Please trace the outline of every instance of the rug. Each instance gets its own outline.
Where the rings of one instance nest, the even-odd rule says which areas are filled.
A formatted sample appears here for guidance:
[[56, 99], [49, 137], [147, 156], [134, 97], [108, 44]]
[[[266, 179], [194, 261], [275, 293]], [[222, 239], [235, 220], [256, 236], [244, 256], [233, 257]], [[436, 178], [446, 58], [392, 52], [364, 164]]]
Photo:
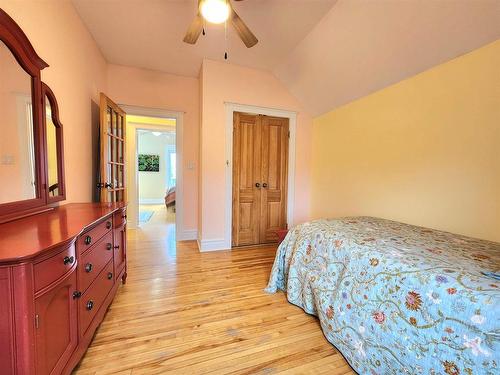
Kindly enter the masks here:
[[154, 213], [154, 211], [146, 210], [141, 210], [139, 213], [139, 223], [145, 223], [149, 221], [153, 215]]

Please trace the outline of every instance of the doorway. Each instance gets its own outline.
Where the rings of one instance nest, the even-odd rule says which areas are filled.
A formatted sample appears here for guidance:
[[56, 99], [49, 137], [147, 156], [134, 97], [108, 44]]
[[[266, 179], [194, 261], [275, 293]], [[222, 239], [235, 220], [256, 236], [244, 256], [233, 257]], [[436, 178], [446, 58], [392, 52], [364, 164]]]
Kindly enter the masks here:
[[[175, 225], [176, 199], [176, 148], [175, 119], [163, 119], [164, 126], [155, 129], [152, 124], [150, 128], [136, 128], [137, 150], [137, 185], [139, 208], [138, 225], [142, 228], [148, 226], [169, 225]], [[154, 119], [143, 117], [135, 120], [150, 122]], [[169, 130], [162, 130], [169, 127]]]
[[289, 118], [250, 113], [234, 112], [233, 116], [232, 205], [232, 247], [276, 243], [278, 239], [277, 230], [287, 229], [287, 213], [289, 138]]
[[[183, 183], [182, 167], [183, 112], [141, 107], [121, 104], [127, 113], [127, 131], [130, 135], [126, 143], [128, 194], [128, 218], [129, 228], [152, 231], [159, 230], [167, 232], [169, 241], [178, 241], [184, 239], [183, 222]], [[157, 179], [160, 175], [158, 192], [148, 195], [147, 188], [140, 184], [142, 177], [153, 177]], [[162, 139], [164, 147], [154, 152], [139, 148], [139, 140], [144, 135], [145, 143], [155, 142], [151, 139]], [[145, 155], [152, 155], [159, 156], [153, 158], [146, 156], [141, 156], [142, 169], [152, 169], [156, 171], [139, 171], [139, 157], [140, 151]], [[149, 212], [140, 214], [140, 210]]]

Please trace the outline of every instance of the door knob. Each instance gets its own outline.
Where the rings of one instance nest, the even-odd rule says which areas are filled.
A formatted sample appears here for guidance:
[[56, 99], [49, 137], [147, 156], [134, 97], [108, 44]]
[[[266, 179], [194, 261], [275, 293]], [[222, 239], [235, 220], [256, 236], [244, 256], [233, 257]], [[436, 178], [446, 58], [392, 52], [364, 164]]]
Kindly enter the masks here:
[[268, 184], [267, 183], [263, 183], [263, 188], [267, 188]]
[[256, 182], [258, 183], [255, 183], [255, 187], [260, 188], [260, 183]]

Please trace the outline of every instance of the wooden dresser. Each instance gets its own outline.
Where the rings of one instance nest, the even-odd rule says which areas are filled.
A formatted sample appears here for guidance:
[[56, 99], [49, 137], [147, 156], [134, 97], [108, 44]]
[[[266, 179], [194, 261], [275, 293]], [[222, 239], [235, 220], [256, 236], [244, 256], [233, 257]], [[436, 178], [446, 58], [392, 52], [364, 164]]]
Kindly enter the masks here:
[[69, 374], [84, 354], [115, 295], [121, 279], [125, 284], [126, 276], [126, 206], [122, 203], [84, 203], [65, 205], [46, 212], [9, 222], [0, 225], [0, 374]]

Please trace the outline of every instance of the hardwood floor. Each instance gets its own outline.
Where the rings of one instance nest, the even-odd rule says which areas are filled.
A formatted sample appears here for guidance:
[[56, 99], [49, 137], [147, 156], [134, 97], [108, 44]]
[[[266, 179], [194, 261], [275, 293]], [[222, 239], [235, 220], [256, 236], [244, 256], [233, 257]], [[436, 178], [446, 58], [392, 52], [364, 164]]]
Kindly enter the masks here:
[[187, 374], [266, 374], [277, 373], [302, 374], [352, 374], [352, 370], [340, 354], [324, 338], [317, 319], [304, 313], [301, 309], [288, 303], [283, 293], [268, 295], [264, 291], [275, 255], [275, 247], [269, 247], [219, 252], [199, 253], [195, 242], [181, 242], [176, 244], [173, 237], [173, 226], [165, 227], [150, 226], [142, 230], [129, 230], [128, 247], [128, 283], [121, 287], [106, 317], [75, 374], [164, 374], [168, 373]]

